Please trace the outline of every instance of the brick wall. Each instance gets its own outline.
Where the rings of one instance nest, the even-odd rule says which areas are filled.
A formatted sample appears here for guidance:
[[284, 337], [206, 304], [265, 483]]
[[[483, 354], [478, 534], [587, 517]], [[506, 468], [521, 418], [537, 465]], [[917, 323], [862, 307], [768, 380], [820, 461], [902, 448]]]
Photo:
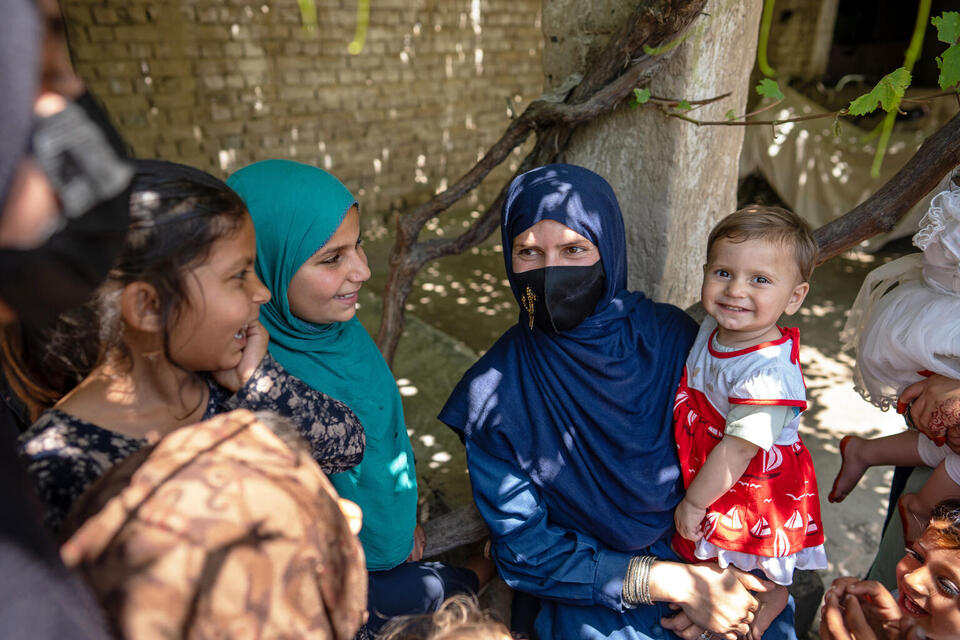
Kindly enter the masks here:
[[[222, 177], [252, 161], [276, 157], [296, 159], [329, 169], [361, 198], [365, 210], [387, 212], [421, 200], [460, 177], [501, 134], [509, 122], [508, 103], [519, 112], [542, 89], [540, 0], [375, 0], [372, 5], [365, 47], [358, 56], [347, 53], [356, 25], [356, 0], [316, 0], [319, 28], [311, 35], [303, 30], [297, 0], [62, 0], [74, 61], [80, 74], [100, 97], [139, 157], [157, 157], [192, 164]], [[488, 202], [503, 181], [492, 180], [479, 199]]]

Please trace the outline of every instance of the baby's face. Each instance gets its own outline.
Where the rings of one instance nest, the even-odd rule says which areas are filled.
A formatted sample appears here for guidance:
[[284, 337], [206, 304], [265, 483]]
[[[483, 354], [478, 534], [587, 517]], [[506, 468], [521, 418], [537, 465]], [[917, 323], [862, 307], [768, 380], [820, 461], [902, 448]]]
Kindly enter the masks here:
[[702, 292], [702, 303], [707, 313], [714, 318], [726, 336], [742, 340], [759, 337], [775, 326], [782, 313], [792, 314], [800, 307], [809, 287], [801, 278], [792, 250], [780, 244], [761, 239], [739, 241], [721, 237], [713, 246], [704, 269]]

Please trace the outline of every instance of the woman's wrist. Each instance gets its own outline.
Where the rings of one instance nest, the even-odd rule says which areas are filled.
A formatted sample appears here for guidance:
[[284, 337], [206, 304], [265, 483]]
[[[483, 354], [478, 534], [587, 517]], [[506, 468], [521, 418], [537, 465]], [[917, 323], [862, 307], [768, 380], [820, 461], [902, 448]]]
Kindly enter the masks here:
[[650, 599], [655, 602], [663, 602], [675, 604], [686, 602], [686, 598], [681, 595], [688, 591], [687, 585], [690, 581], [689, 566], [682, 563], [658, 560], [650, 567], [649, 587]]

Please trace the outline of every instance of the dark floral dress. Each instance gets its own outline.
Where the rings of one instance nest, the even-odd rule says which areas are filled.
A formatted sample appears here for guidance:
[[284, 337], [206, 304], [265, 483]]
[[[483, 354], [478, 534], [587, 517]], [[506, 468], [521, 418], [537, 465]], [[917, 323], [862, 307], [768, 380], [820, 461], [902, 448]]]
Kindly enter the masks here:
[[[365, 445], [365, 436], [359, 420], [346, 405], [310, 387], [287, 371], [268, 353], [243, 388], [233, 395], [207, 375], [205, 380], [209, 388], [209, 400], [202, 419], [206, 420], [218, 414], [241, 408], [253, 411], [270, 411], [291, 419], [308, 445], [313, 457], [327, 474], [343, 472], [361, 462]], [[49, 409], [19, 438], [19, 452], [46, 508], [45, 523], [49, 531], [56, 535], [75, 501], [89, 486], [109, 469], [148, 443], [145, 439], [135, 438], [111, 431], [56, 409]]]

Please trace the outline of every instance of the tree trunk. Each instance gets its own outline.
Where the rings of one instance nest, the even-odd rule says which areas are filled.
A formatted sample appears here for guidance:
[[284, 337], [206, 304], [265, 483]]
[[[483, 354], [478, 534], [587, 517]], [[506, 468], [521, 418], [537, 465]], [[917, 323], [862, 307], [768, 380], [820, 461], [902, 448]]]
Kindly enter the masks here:
[[[685, 307], [698, 299], [707, 235], [718, 219], [735, 210], [739, 158], [743, 137], [742, 127], [697, 127], [648, 108], [635, 110], [620, 109], [575, 130], [561, 160], [588, 167], [606, 178], [615, 189], [622, 209], [628, 238], [629, 288], [644, 291], [651, 297]], [[762, 0], [731, 1], [709, 0], [703, 11], [708, 16], [680, 46], [672, 58], [646, 84], [654, 95], [687, 100], [705, 99], [731, 92], [729, 97], [698, 109], [696, 117], [723, 120], [726, 112], [744, 113], [754, 58]], [[546, 80], [551, 86], [583, 68], [597, 46], [636, 4], [636, 0], [604, 0], [584, 6], [579, 0], [552, 0], [544, 3], [544, 64]]]

